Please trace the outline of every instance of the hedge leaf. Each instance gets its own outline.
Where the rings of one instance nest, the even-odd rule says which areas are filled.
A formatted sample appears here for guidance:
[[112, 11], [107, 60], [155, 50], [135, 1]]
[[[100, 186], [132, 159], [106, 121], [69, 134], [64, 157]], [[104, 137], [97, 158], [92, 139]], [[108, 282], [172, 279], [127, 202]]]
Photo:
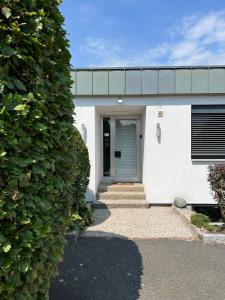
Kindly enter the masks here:
[[0, 17], [0, 233], [0, 300], [47, 300], [49, 286], [57, 271], [57, 264], [62, 260], [64, 245], [64, 235], [71, 219], [71, 210], [79, 199], [83, 200], [88, 180], [88, 173], [82, 173], [83, 182], [81, 187], [77, 166], [84, 169], [88, 162], [88, 153], [85, 154], [85, 160], [76, 150], [75, 145], [82, 145], [82, 138], [76, 134], [73, 117], [74, 111], [71, 90], [69, 45], [63, 25], [64, 21], [58, 6], [61, 1], [55, 0], [1, 0]]

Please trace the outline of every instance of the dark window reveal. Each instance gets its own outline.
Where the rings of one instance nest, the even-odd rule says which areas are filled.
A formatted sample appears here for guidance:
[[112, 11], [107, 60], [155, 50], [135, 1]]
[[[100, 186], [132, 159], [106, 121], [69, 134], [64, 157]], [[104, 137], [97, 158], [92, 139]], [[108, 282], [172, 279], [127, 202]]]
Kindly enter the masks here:
[[105, 118], [107, 117], [103, 118], [103, 170], [104, 176], [110, 176], [110, 118]]
[[192, 159], [225, 159], [225, 105], [196, 105], [192, 107]]

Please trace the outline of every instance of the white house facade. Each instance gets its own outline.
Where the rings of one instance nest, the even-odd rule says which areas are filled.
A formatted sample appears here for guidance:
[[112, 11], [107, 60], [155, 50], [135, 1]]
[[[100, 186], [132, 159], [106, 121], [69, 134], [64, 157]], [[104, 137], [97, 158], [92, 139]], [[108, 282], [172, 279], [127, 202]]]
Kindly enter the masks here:
[[74, 101], [76, 117], [76, 126], [79, 130], [88, 148], [91, 166], [90, 184], [87, 193], [87, 201], [95, 201], [99, 184], [103, 182], [140, 182], [144, 185], [147, 201], [152, 205], [172, 204], [176, 197], [181, 197], [190, 205], [215, 203], [209, 188], [207, 177], [209, 164], [225, 161], [225, 66], [200, 66], [198, 67], [165, 67], [76, 69], [72, 71]]

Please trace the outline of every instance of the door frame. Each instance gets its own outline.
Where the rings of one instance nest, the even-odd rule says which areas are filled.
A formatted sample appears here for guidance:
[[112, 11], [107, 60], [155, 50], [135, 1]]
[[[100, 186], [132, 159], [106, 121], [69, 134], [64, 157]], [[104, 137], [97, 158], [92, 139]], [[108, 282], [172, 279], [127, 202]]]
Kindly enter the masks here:
[[[105, 182], [141, 182], [141, 165], [142, 167], [141, 160], [141, 137], [140, 139], [142, 128], [141, 120], [141, 115], [124, 115], [120, 114], [122, 115], [102, 115], [101, 118], [101, 148], [102, 166], [101, 170], [102, 176], [102, 181]], [[135, 119], [137, 122], [136, 130], [137, 146], [137, 176], [135, 177], [126, 177], [116, 176], [116, 166], [115, 161], [116, 159], [114, 154], [115, 152], [115, 140], [116, 128], [115, 124], [117, 119], [127, 120], [131, 119]], [[110, 176], [103, 176], [103, 168], [104, 164], [103, 159], [103, 118], [106, 118], [104, 117], [110, 118], [110, 172]]]

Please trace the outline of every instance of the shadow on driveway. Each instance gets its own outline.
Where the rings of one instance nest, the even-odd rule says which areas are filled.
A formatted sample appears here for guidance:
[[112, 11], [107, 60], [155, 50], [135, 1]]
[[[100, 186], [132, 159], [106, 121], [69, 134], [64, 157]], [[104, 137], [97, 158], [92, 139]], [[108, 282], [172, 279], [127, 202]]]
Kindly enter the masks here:
[[114, 300], [119, 299], [135, 300], [139, 298], [139, 291], [141, 287], [142, 265], [142, 259], [137, 246], [134, 242], [117, 236], [110, 238], [90, 238], [82, 238], [76, 243], [69, 241], [65, 248], [64, 261], [60, 266], [60, 274], [54, 281], [50, 290], [50, 300], [87, 300], [91, 299], [96, 300]]

